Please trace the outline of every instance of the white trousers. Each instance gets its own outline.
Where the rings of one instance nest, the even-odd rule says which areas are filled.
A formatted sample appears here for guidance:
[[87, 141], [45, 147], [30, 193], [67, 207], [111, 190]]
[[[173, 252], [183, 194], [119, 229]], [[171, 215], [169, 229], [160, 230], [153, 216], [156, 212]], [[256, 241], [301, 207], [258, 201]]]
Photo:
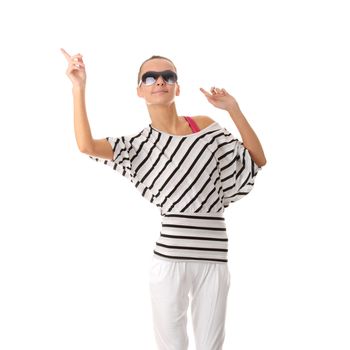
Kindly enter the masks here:
[[227, 263], [221, 263], [198, 261], [169, 261], [153, 256], [151, 263], [149, 281], [153, 318], [153, 324], [158, 350], [187, 350], [189, 342], [187, 331], [187, 310], [191, 299], [191, 313], [196, 350], [222, 350], [225, 336], [225, 325], [227, 298], [230, 285], [230, 274]]

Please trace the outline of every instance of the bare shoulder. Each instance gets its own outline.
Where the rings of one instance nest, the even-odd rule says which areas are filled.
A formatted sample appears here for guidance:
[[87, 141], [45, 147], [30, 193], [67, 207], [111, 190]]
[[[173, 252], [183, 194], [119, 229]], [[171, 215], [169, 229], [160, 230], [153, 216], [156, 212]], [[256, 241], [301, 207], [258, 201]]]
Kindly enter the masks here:
[[192, 117], [195, 121], [201, 130], [207, 127], [216, 121], [211, 118], [208, 116], [202, 115], [198, 115], [200, 116], [194, 116]]

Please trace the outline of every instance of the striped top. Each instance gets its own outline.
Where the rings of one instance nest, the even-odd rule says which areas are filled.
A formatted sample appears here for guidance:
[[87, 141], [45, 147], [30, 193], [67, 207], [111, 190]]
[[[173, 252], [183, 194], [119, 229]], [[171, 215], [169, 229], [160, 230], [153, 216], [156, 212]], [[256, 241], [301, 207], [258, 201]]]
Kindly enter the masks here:
[[189, 260], [218, 262], [227, 263], [228, 238], [223, 213], [230, 204], [242, 198], [252, 190], [257, 172], [263, 168], [258, 167], [241, 141], [237, 139], [225, 128], [215, 121], [206, 128], [188, 135], [174, 135], [158, 130], [150, 124], [139, 132], [127, 136], [113, 137], [106, 137], [114, 152], [113, 161], [88, 155], [91, 159], [109, 166], [131, 181], [144, 198], [159, 208], [162, 219], [160, 236], [155, 245], [154, 252], [158, 257], [168, 260]]

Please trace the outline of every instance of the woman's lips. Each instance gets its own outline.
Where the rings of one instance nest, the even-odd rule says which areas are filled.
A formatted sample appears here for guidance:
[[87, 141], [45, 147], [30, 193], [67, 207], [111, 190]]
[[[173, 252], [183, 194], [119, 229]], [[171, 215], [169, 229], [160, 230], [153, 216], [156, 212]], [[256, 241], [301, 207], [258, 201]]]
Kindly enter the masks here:
[[153, 94], [166, 93], [168, 91], [157, 91], [159, 92], [154, 92]]

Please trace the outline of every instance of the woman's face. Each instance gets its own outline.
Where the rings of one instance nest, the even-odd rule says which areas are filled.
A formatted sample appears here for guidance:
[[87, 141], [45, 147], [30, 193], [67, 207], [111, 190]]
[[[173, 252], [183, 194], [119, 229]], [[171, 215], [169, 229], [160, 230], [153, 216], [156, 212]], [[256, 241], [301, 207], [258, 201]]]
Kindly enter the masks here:
[[[156, 82], [152, 85], [148, 86], [142, 83], [137, 88], [137, 92], [138, 96], [144, 98], [147, 104], [169, 104], [174, 102], [175, 96], [179, 96], [180, 90], [178, 83], [172, 84], [168, 84], [163, 80], [162, 76], [159, 76]], [[174, 66], [168, 61], [164, 59], [152, 59], [152, 60], [145, 62], [141, 68], [140, 79], [144, 73], [148, 71], [158, 71], [171, 70], [176, 72]]]

